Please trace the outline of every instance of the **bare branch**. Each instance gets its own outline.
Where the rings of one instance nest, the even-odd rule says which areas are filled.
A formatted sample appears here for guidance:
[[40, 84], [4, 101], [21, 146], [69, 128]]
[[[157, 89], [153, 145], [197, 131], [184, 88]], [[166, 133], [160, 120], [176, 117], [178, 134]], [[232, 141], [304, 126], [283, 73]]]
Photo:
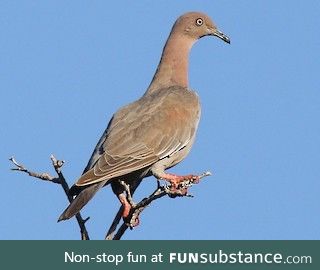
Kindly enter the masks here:
[[59, 185], [59, 179], [51, 176], [50, 174], [46, 173], [39, 173], [31, 171], [30, 171], [23, 166], [25, 165], [20, 164], [16, 161], [14, 157], [11, 157], [9, 160], [16, 166], [15, 168], [11, 168], [11, 170], [16, 171], [24, 172], [28, 174], [29, 176], [37, 178], [44, 181], [49, 181], [54, 183], [58, 183]]
[[105, 237], [105, 240], [115, 240], [114, 238], [114, 234], [117, 228], [117, 227], [121, 220], [123, 211], [123, 206], [121, 206], [118, 211], [108, 231]]
[[121, 239], [123, 235], [126, 231], [128, 229], [128, 225], [127, 227], [126, 223], [123, 223], [120, 227], [112, 240], [121, 240]]
[[[212, 174], [209, 172], [205, 172], [197, 178], [193, 178], [187, 179], [179, 183], [177, 187], [169, 186], [161, 186], [158, 180], [157, 189], [150, 195], [142, 200], [138, 203], [135, 203], [130, 192], [130, 185], [122, 181], [121, 183], [125, 190], [127, 199], [131, 207], [130, 213], [124, 220], [118, 230], [116, 229], [121, 221], [123, 211], [123, 207], [121, 206], [116, 215], [109, 229], [105, 238], [107, 240], [120, 240], [128, 228], [132, 229], [138, 225], [140, 215], [144, 210], [147, 207], [154, 201], [167, 195], [171, 198], [182, 197], [194, 197], [188, 193], [188, 188], [199, 183], [200, 180], [205, 177]], [[13, 156], [9, 160], [16, 166], [10, 170], [27, 173], [30, 176], [41, 180], [55, 183], [61, 185], [69, 201], [72, 203], [73, 197], [69, 195], [69, 188], [61, 169], [65, 162], [65, 161], [56, 159], [52, 154], [50, 158], [53, 166], [58, 177], [54, 177], [47, 173], [39, 173], [29, 170], [23, 165], [17, 162]], [[90, 240], [85, 224], [90, 218], [83, 219], [79, 211], [76, 217], [80, 230], [82, 240]]]
[[[45, 181], [56, 183], [61, 185], [70, 203], [74, 199], [69, 194], [69, 187], [61, 170], [62, 166], [66, 162], [62, 160], [57, 160], [52, 154], [50, 157], [52, 164], [58, 176], [59, 177], [52, 177], [50, 174], [46, 173], [39, 173], [28, 170], [27, 168], [17, 162], [13, 156], [9, 160], [16, 166], [10, 170], [17, 171], [18, 171], [26, 173], [30, 176]], [[80, 211], [76, 216], [77, 221], [80, 229], [81, 235], [81, 239], [84, 240], [90, 240], [89, 235], [87, 230], [86, 229], [85, 224], [89, 219], [89, 217], [85, 219], [83, 219], [80, 213]]]

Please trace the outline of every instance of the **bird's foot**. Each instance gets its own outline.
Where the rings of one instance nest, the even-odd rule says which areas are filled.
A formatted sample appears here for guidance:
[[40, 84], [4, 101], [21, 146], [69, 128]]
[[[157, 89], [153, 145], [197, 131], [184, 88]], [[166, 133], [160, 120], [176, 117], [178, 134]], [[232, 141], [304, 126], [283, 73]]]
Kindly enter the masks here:
[[123, 211], [122, 216], [124, 218], [128, 217], [129, 214], [132, 208], [131, 204], [128, 202], [127, 197], [124, 193], [118, 195], [119, 200], [121, 203], [123, 207]]
[[176, 189], [183, 186], [186, 182], [198, 183], [200, 178], [196, 175], [191, 175], [181, 176], [173, 174], [168, 173], [166, 174], [165, 175], [165, 180], [169, 181], [172, 187], [172, 188]]
[[188, 193], [188, 188], [195, 184], [198, 184], [202, 178], [211, 175], [211, 173], [210, 172], [206, 172], [200, 175], [192, 175], [181, 176], [173, 174], [167, 173], [165, 173], [162, 177], [162, 179], [167, 180], [170, 184], [168, 192], [168, 195], [173, 198], [177, 197], [178, 196], [184, 196], [193, 197], [192, 195]]
[[140, 224], [140, 221], [139, 216], [133, 215], [128, 217], [130, 217], [130, 220], [129, 218], [125, 219], [125, 221], [127, 225], [130, 229], [134, 229], [136, 227]]

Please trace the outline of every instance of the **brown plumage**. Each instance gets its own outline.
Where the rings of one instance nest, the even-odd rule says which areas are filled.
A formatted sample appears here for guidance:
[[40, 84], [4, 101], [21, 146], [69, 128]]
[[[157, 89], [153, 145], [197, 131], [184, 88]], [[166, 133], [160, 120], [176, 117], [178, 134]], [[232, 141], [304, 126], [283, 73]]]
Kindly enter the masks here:
[[122, 108], [114, 114], [96, 147], [82, 175], [71, 189], [71, 193], [77, 196], [60, 217], [59, 221], [71, 218], [91, 199], [100, 188], [107, 184], [111, 183], [113, 190], [124, 207], [124, 218], [128, 215], [130, 207], [123, 193], [124, 189], [120, 184], [120, 180], [129, 183], [132, 194], [145, 176], [153, 175], [159, 179], [167, 180], [174, 186], [187, 178], [197, 178], [193, 175], [185, 176], [178, 176], [166, 173], [165, 170], [172, 167], [184, 159], [189, 152], [194, 141], [200, 115], [200, 105], [198, 95], [188, 88], [188, 58], [190, 50], [195, 41], [204, 36], [212, 35], [220, 38], [230, 44], [229, 38], [219, 31], [209, 17], [202, 13], [196, 12], [189, 12], [178, 18], [174, 25], [164, 48], [160, 62], [152, 81], [144, 95], [138, 100]]

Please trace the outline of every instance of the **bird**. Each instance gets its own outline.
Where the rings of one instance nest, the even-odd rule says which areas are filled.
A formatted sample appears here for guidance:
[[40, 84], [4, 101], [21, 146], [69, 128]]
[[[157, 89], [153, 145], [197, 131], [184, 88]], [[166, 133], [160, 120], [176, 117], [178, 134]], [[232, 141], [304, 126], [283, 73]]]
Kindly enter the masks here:
[[144, 178], [152, 175], [157, 179], [167, 181], [174, 190], [181, 182], [189, 179], [196, 180], [200, 177], [192, 174], [183, 176], [170, 173], [166, 171], [180, 162], [187, 156], [194, 142], [201, 112], [201, 107], [198, 94], [189, 88], [188, 79], [189, 51], [196, 41], [206, 36], [214, 36], [230, 44], [230, 38], [218, 29], [216, 25], [209, 16], [201, 12], [189, 12], [180, 16], [174, 23], [161, 55], [160, 61], [151, 82], [141, 98], [121, 108], [113, 115], [95, 148], [81, 176], [70, 189], [70, 195], [73, 196], [73, 200], [60, 216], [58, 221], [70, 219], [84, 207], [102, 187], [111, 184], [112, 190], [118, 198], [123, 207], [122, 217], [126, 218], [130, 213], [131, 207], [126, 195], [124, 186], [120, 183], [128, 183], [132, 195]]

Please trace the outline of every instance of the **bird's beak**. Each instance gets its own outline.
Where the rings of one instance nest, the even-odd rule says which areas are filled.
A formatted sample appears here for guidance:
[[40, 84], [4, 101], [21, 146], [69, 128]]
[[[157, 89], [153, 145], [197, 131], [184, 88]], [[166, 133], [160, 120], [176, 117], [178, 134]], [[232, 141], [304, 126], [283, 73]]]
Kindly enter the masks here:
[[216, 29], [214, 29], [213, 31], [212, 29], [211, 35], [215, 36], [219, 38], [229, 44], [230, 44], [230, 38], [220, 31]]

